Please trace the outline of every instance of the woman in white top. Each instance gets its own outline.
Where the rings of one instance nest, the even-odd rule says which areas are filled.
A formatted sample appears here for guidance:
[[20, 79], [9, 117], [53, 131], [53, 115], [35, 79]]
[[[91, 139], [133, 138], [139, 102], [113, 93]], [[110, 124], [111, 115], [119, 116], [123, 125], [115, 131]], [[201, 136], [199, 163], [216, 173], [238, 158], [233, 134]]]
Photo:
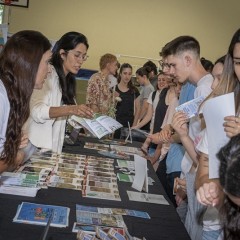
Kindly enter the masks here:
[[51, 45], [47, 38], [39, 32], [25, 30], [15, 34], [8, 40], [1, 53], [0, 58], [0, 139], [0, 172], [13, 170], [15, 168], [20, 164], [24, 157], [24, 153], [21, 149], [26, 146], [28, 140], [25, 134], [23, 134], [22, 129], [23, 125], [29, 116], [29, 103], [33, 88], [41, 89], [49, 71], [49, 62], [51, 55]]
[[85, 105], [77, 105], [75, 97], [75, 86], [76, 84], [74, 75], [76, 75], [82, 66], [83, 62], [87, 60], [87, 51], [89, 46], [87, 39], [83, 34], [76, 32], [69, 32], [64, 34], [54, 47], [51, 61], [52, 67], [51, 71], [41, 91], [34, 91], [31, 100], [31, 114], [27, 126], [29, 138], [33, 146], [40, 148], [49, 149], [54, 152], [61, 153], [64, 139], [66, 120], [68, 116], [73, 115], [90, 118], [93, 116], [92, 110]]

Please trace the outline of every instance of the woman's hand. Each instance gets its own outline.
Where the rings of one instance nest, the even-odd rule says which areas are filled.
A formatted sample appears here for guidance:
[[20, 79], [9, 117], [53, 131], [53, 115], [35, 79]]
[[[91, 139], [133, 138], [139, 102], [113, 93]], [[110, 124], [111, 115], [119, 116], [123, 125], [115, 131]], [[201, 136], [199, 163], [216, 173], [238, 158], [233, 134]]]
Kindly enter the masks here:
[[210, 183], [205, 183], [198, 189], [196, 193], [197, 199], [202, 205], [209, 206], [218, 206], [221, 202], [223, 197], [223, 193], [222, 188], [220, 185], [215, 182], [208, 182]]
[[176, 112], [173, 117], [172, 124], [171, 124], [174, 130], [179, 134], [180, 138], [184, 137], [188, 135], [188, 128], [187, 123], [189, 120], [186, 115], [185, 113], [181, 112]]
[[232, 137], [238, 135], [240, 132], [240, 118], [235, 116], [228, 116], [224, 118], [225, 121], [223, 125], [224, 127], [224, 131], [225, 131], [227, 136], [231, 138]]
[[149, 134], [148, 137], [151, 141], [152, 142], [156, 144], [159, 144], [160, 143], [159, 136], [159, 132], [154, 134]]
[[88, 118], [93, 118], [93, 110], [84, 104], [82, 104], [74, 106], [74, 115], [77, 115], [81, 117]]
[[172, 131], [170, 128], [166, 128], [168, 129], [164, 129], [160, 132], [158, 138], [159, 136], [159, 142], [165, 143], [169, 143], [171, 139]]
[[175, 198], [177, 206], [178, 206], [185, 200], [187, 196], [185, 191], [184, 191], [180, 188], [178, 188], [177, 191]]
[[182, 178], [178, 178], [176, 179], [176, 183], [178, 187], [179, 188], [181, 188], [185, 193], [186, 191], [186, 179], [185, 178], [181, 179]]

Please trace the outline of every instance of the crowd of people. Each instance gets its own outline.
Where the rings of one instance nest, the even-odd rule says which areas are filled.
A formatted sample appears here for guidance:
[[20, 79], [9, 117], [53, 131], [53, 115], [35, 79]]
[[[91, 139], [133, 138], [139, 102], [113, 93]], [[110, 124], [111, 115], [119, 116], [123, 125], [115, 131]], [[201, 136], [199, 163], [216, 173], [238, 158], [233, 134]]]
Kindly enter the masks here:
[[[0, 172], [12, 171], [27, 159], [37, 150], [50, 150], [57, 153], [61, 153], [64, 141], [67, 120], [69, 116], [74, 115], [92, 119], [95, 113], [105, 114], [113, 117], [122, 124], [124, 128], [141, 129], [149, 133], [142, 143], [142, 150], [146, 159], [151, 162], [162, 185], [192, 239], [216, 240], [227, 239], [240, 239], [240, 227], [238, 223], [240, 219], [240, 147], [240, 95], [240, 29], [233, 34], [228, 50], [224, 56], [216, 60], [214, 64], [200, 55], [200, 44], [193, 36], [179, 36], [163, 46], [160, 52], [160, 69], [151, 61], [147, 62], [134, 73], [132, 66], [128, 63], [119, 63], [117, 57], [113, 54], [107, 53], [100, 58], [99, 65], [99, 72], [93, 74], [88, 82], [86, 94], [86, 104], [77, 104], [76, 99], [76, 81], [75, 76], [88, 57], [87, 53], [89, 46], [86, 36], [78, 32], [68, 32], [61, 37], [52, 49], [49, 41], [41, 32], [27, 30], [16, 33], [8, 40], [0, 54]], [[235, 97], [235, 116], [225, 116], [222, 128], [229, 140], [226, 146], [218, 146], [218, 152], [216, 160], [210, 157], [208, 129], [202, 111], [208, 100], [233, 92]], [[198, 114], [190, 118], [183, 111], [176, 111], [177, 106], [200, 97], [204, 99], [198, 110]], [[118, 139], [123, 137], [121, 129], [114, 132], [114, 138]], [[135, 73], [138, 85], [134, 85], [132, 80]], [[215, 178], [211, 178], [210, 171], [214, 173]], [[213, 161], [219, 161], [213, 166]]]

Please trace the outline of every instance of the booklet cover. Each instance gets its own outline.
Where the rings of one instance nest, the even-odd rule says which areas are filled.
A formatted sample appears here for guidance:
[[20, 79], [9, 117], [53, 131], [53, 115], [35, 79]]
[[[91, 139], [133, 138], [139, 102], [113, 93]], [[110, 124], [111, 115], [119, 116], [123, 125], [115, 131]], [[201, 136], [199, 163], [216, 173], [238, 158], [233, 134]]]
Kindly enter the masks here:
[[95, 136], [99, 138], [99, 139], [108, 134], [110, 134], [114, 132], [116, 130], [122, 127], [122, 125], [114, 119], [108, 116], [102, 115], [103, 116], [98, 116], [93, 119], [89, 119], [83, 118], [74, 115], [70, 117], [72, 118], [71, 119], [83, 126], [85, 128]]
[[168, 201], [165, 199], [163, 195], [154, 194], [144, 193], [139, 192], [127, 191], [128, 196], [130, 201], [134, 201], [150, 203], [158, 204], [169, 205]]
[[184, 112], [187, 116], [189, 118], [191, 118], [198, 115], [199, 107], [202, 102], [203, 102], [204, 98], [205, 97], [201, 96], [197, 98], [196, 98], [181, 105], [175, 108], [176, 112], [180, 111]]
[[93, 212], [89, 212], [77, 210], [76, 213], [77, 222], [81, 224], [89, 225], [106, 226], [119, 227], [121, 228], [126, 226], [122, 217], [123, 216], [117, 215], [108, 214], [104, 214]]
[[51, 214], [53, 210], [53, 214], [52, 219], [50, 226], [59, 227], [66, 227], [68, 226], [70, 209], [66, 207], [53, 205], [38, 204], [34, 203], [23, 202], [19, 207], [17, 211], [16, 215], [13, 220], [13, 222], [40, 225], [46, 225]]

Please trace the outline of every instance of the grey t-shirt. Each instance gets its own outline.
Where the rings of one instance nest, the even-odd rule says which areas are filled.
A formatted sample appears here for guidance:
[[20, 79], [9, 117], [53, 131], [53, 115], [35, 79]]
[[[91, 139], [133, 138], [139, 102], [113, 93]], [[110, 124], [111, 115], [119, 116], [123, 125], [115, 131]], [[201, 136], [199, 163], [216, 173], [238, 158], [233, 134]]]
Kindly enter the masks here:
[[144, 99], [148, 99], [148, 98], [150, 94], [150, 93], [154, 91], [154, 87], [150, 84], [149, 85], [143, 86], [141, 88], [140, 93], [140, 97], [139, 95], [140, 99], [140, 106], [144, 105], [143, 104]]

